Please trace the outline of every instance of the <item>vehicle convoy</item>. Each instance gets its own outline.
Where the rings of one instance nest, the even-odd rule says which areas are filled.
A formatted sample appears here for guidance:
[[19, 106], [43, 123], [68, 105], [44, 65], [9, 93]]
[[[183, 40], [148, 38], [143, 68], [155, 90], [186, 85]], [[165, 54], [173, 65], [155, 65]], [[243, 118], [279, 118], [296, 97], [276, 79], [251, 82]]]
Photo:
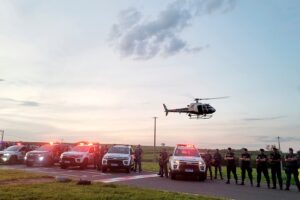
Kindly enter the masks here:
[[24, 158], [26, 166], [30, 167], [34, 165], [35, 164], [45, 166], [51, 166], [54, 164], [59, 162], [59, 160], [61, 153], [67, 150], [67, 146], [66, 146], [62, 144], [53, 144], [52, 142], [48, 144], [46, 144], [41, 146], [35, 150], [27, 152]]
[[95, 145], [91, 144], [86, 144], [80, 143], [80, 144], [74, 147], [69, 151], [62, 153], [60, 157], [60, 165], [62, 169], [65, 169], [71, 166], [78, 166], [82, 169], [84, 169], [90, 164], [94, 164], [95, 158], [96, 149]]
[[30, 150], [29, 147], [25, 146], [26, 145], [16, 144], [18, 145], [14, 145], [7, 148], [2, 151], [0, 151], [0, 163], [11, 164], [22, 163], [24, 160], [25, 154]]
[[171, 179], [176, 179], [177, 174], [178, 175], [189, 175], [196, 176], [198, 177], [200, 181], [204, 181], [206, 179], [206, 175], [205, 171], [206, 169], [206, 165], [199, 152], [195, 147], [194, 145], [182, 144], [178, 144], [174, 150], [174, 151], [171, 157], [170, 155], [169, 162], [169, 172]]
[[127, 173], [131, 173], [129, 172], [133, 169], [134, 163], [134, 154], [131, 146], [129, 145], [113, 145], [104, 156], [102, 160], [102, 171], [104, 174], [107, 170], [120, 169], [125, 169]]

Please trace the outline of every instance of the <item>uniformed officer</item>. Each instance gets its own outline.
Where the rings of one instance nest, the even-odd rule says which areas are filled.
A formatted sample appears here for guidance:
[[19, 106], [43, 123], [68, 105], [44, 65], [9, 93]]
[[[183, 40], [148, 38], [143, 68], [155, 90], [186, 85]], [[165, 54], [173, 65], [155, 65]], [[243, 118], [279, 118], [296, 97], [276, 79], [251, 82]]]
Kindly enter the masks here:
[[230, 147], [229, 147], [227, 152], [225, 156], [225, 160], [227, 161], [227, 180], [226, 184], [230, 184], [231, 175], [231, 171], [233, 173], [235, 181], [236, 181], [236, 184], [238, 184], [238, 180], [236, 172], [236, 164], [235, 157], [234, 153]]
[[260, 155], [259, 153], [256, 159], [256, 163], [257, 177], [257, 187], [260, 187], [261, 177], [261, 173], [263, 173], [265, 178], [267, 182], [268, 188], [270, 188], [270, 180], [268, 170], [268, 159], [267, 155], [264, 154], [264, 149], [260, 149]]
[[204, 156], [204, 158], [206, 165], [206, 176], [207, 174], [208, 169], [210, 174], [210, 178], [212, 181], [212, 171], [211, 167], [212, 161], [212, 156], [209, 151], [208, 149], [207, 152]]
[[97, 165], [99, 164], [100, 156], [100, 146], [98, 142], [96, 145], [95, 143], [94, 150], [94, 167], [96, 170]]
[[240, 158], [241, 162], [242, 179], [241, 185], [244, 185], [245, 176], [246, 172], [247, 171], [249, 179], [250, 179], [251, 186], [253, 186], [252, 167], [251, 169], [251, 156], [248, 152], [247, 148], [243, 148], [244, 152], [242, 153]]
[[297, 155], [293, 153], [293, 149], [291, 148], [289, 148], [289, 154], [287, 154], [285, 159], [286, 165], [285, 171], [287, 176], [286, 187], [285, 191], [286, 190], [289, 190], [290, 186], [291, 176], [293, 174], [295, 182], [297, 186], [299, 191], [300, 191], [299, 175], [298, 169], [298, 165], [297, 160], [298, 162]]
[[213, 178], [217, 179], [217, 174], [219, 170], [220, 178], [223, 180], [221, 165], [222, 160], [222, 156], [219, 152], [219, 149], [216, 149], [216, 151], [213, 157], [213, 163], [215, 167], [215, 177]]
[[162, 178], [165, 175], [166, 178], [168, 178], [168, 164], [169, 156], [166, 150], [166, 148], [163, 148], [161, 153], [160, 154], [159, 158], [160, 170], [159, 174]]
[[137, 167], [138, 169], [139, 174], [142, 170], [141, 163], [143, 152], [142, 147], [141, 149], [140, 143], [135, 150], [134, 154], [135, 156], [135, 167], [134, 169], [136, 173], [137, 171]]
[[270, 157], [270, 164], [272, 177], [272, 181], [273, 185], [272, 189], [276, 189], [276, 178], [278, 178], [279, 185], [281, 190], [282, 190], [283, 180], [282, 182], [281, 167], [281, 156], [277, 148], [275, 147], [273, 147], [273, 152], [271, 152]]
[[100, 153], [99, 160], [97, 167], [98, 170], [101, 170], [102, 166], [102, 160], [104, 156], [108, 151], [108, 145], [106, 145], [102, 147], [101, 145], [101, 147]]

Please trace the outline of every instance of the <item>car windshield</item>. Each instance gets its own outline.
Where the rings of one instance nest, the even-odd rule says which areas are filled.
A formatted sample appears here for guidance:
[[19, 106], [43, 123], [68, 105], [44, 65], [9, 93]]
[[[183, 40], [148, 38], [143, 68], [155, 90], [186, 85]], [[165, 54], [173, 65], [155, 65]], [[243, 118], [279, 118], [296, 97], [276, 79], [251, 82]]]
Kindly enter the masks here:
[[112, 153], [125, 154], [129, 154], [129, 148], [125, 147], [111, 147], [108, 151], [108, 153]]
[[21, 150], [22, 146], [13, 145], [15, 146], [11, 146], [5, 149], [4, 151], [19, 151], [20, 148]]
[[49, 151], [53, 150], [54, 146], [49, 144], [45, 144], [47, 145], [44, 145], [38, 148], [37, 150], [40, 151]]
[[176, 156], [185, 156], [196, 157], [200, 157], [200, 155], [197, 149], [191, 148], [177, 148], [174, 154]]
[[80, 152], [88, 152], [89, 150], [89, 146], [76, 146], [72, 148], [71, 151]]

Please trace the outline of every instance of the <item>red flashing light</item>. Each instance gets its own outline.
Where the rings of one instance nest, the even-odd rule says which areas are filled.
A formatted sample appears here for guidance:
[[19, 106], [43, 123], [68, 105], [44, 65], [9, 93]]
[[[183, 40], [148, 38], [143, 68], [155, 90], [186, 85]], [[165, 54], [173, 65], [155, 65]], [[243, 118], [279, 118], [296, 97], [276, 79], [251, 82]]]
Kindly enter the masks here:
[[78, 144], [81, 146], [82, 146], [85, 144], [83, 143]]
[[21, 146], [22, 144], [21, 143], [17, 143], [17, 146]]
[[55, 144], [51, 141], [51, 142], [48, 143], [51, 145]]

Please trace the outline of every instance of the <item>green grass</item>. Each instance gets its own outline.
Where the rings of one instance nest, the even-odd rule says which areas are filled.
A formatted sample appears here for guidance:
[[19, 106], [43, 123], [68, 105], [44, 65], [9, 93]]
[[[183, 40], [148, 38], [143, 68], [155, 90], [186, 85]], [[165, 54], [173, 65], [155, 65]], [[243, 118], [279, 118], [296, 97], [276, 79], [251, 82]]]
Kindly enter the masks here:
[[18, 170], [9, 170], [1, 169], [0, 172], [0, 181], [9, 181], [21, 179], [27, 179], [38, 178], [42, 178], [49, 177], [49, 176], [33, 173], [29, 173], [24, 171]]

